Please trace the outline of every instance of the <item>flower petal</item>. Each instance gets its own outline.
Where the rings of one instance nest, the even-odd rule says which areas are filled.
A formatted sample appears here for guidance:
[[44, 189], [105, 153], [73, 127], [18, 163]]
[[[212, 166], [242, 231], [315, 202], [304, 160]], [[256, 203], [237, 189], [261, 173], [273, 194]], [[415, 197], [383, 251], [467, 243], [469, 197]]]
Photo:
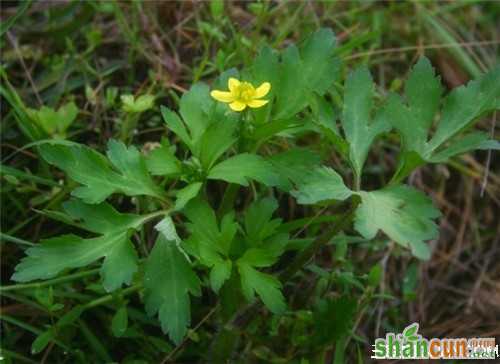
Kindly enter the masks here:
[[235, 78], [232, 77], [228, 79], [228, 89], [232, 92], [234, 92], [236, 88], [238, 88], [240, 86], [241, 82]]
[[226, 92], [217, 90], [213, 90], [210, 94], [215, 100], [222, 102], [229, 103], [234, 101], [234, 97], [233, 96], [230, 92]]
[[254, 99], [247, 103], [248, 106], [252, 108], [257, 108], [261, 107], [265, 105], [270, 101], [268, 100], [260, 100]]
[[266, 95], [267, 95], [271, 88], [271, 84], [268, 82], [263, 82], [255, 91], [255, 98], [260, 98], [265, 96]]
[[247, 105], [244, 103], [239, 101], [235, 101], [231, 103], [230, 102], [229, 106], [232, 110], [237, 111], [241, 111], [245, 109]]

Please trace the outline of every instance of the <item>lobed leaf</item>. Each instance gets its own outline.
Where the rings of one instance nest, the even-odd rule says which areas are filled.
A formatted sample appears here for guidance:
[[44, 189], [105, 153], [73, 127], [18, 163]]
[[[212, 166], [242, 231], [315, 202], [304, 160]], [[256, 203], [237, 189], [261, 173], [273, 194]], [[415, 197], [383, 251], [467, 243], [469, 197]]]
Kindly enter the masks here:
[[200, 281], [184, 256], [178, 249], [176, 244], [167, 240], [162, 234], [160, 234], [145, 264], [144, 282], [145, 290], [145, 302], [146, 310], [149, 315], [153, 315], [158, 314], [163, 332], [167, 333], [174, 343], [179, 344], [182, 340], [186, 333], [191, 321], [190, 308], [190, 295], [198, 296], [201, 294]]
[[102, 235], [95, 238], [85, 239], [75, 235], [66, 235], [44, 240], [39, 244], [26, 250], [26, 257], [17, 265], [12, 280], [24, 282], [39, 279], [50, 279], [66, 269], [83, 267], [99, 259], [104, 258], [101, 270], [104, 288], [109, 292], [121, 287], [124, 284], [130, 284], [133, 275], [137, 270], [137, 254], [129, 238], [129, 230], [139, 228], [145, 220], [144, 216], [129, 214], [120, 214], [106, 203], [90, 206], [76, 200], [65, 203], [65, 209], [71, 219], [80, 220], [79, 226], [85, 229]]
[[108, 144], [108, 157], [115, 169], [114, 170], [106, 158], [97, 152], [85, 146], [76, 144], [71, 145], [63, 144], [44, 144], [39, 147], [40, 154], [48, 163], [52, 164], [65, 171], [70, 178], [83, 185], [73, 190], [72, 195], [80, 198], [87, 203], [94, 204], [102, 202], [111, 194], [119, 192], [129, 196], [146, 195], [163, 198], [163, 192], [153, 181], [148, 173], [144, 159], [135, 147], [127, 147], [122, 143], [111, 139]]
[[440, 216], [439, 210], [434, 207], [431, 200], [422, 193], [407, 186], [395, 186], [376, 191], [368, 192], [359, 192], [362, 201], [356, 211], [355, 220], [355, 229], [367, 239], [373, 239], [378, 230], [382, 230], [388, 237], [404, 247], [409, 247], [414, 255], [423, 260], [430, 259], [430, 251], [424, 241], [435, 239], [438, 235], [438, 228], [432, 220]]

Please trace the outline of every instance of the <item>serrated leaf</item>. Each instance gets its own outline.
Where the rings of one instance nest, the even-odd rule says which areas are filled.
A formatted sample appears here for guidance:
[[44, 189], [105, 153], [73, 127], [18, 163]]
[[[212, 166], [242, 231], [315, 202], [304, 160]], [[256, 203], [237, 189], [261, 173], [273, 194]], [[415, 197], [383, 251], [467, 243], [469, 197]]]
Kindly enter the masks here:
[[247, 264], [251, 266], [260, 268], [272, 266], [276, 261], [278, 257], [277, 253], [267, 247], [261, 248], [250, 248], [239, 258], [238, 262], [240, 263]]
[[154, 149], [150, 153], [146, 158], [146, 163], [148, 171], [153, 175], [166, 176], [176, 176], [181, 174], [182, 170], [181, 163], [175, 156], [168, 145], [163, 144], [159, 147]]
[[332, 31], [328, 29], [320, 29], [305, 40], [299, 49], [296, 45], [291, 45], [282, 53], [281, 62], [277, 70], [280, 79], [274, 81], [278, 85], [274, 89], [277, 96], [277, 100], [274, 112], [274, 119], [286, 119], [296, 114], [307, 106], [311, 93], [315, 92], [321, 95], [332, 85], [339, 72], [339, 63], [338, 59], [334, 57], [335, 37]]
[[65, 204], [66, 212], [74, 219], [81, 219], [80, 226], [85, 229], [102, 235], [95, 238], [85, 239], [75, 235], [66, 235], [44, 240], [39, 244], [26, 250], [27, 255], [16, 267], [12, 280], [24, 282], [39, 279], [45, 279], [52, 278], [65, 269], [83, 267], [101, 258], [105, 257], [101, 270], [104, 286], [107, 291], [111, 291], [131, 282], [132, 276], [137, 269], [137, 254], [130, 240], [128, 230], [133, 229], [138, 229], [145, 220], [144, 216], [128, 214], [120, 214], [109, 205], [104, 203], [99, 205], [90, 206], [75, 200]]
[[263, 198], [252, 203], [247, 209], [245, 213], [245, 228], [247, 239], [254, 244], [258, 244], [262, 242], [262, 240], [268, 237], [274, 233], [277, 227], [281, 224], [281, 219], [272, 220], [272, 216], [278, 207], [278, 204], [276, 200], [272, 198]]
[[456, 88], [446, 98], [443, 105], [442, 115], [435, 133], [429, 142], [429, 150], [434, 151], [444, 143], [480, 116], [487, 112], [497, 109], [500, 98], [500, 66], [496, 66], [493, 70], [476, 80], [471, 81], [467, 85]]
[[122, 102], [122, 107], [125, 112], [130, 113], [140, 113], [148, 110], [154, 107], [154, 103], [155, 97], [152, 95], [141, 95], [136, 98], [132, 95], [128, 94], [129, 95], [121, 95], [120, 98]]
[[279, 70], [280, 79], [279, 82], [279, 89], [275, 90], [277, 97], [274, 113], [274, 119], [286, 119], [294, 115], [307, 106], [307, 98], [303, 97], [308, 93], [306, 81], [302, 72], [303, 65], [298, 48], [294, 45], [290, 45], [282, 54], [282, 59]]
[[491, 140], [488, 134], [481, 132], [473, 132], [464, 136], [457, 141], [452, 143], [450, 146], [434, 154], [429, 160], [430, 162], [437, 163], [444, 162], [451, 157], [465, 153], [471, 151], [479, 149], [483, 149], [500, 150], [500, 142], [496, 140]]
[[[453, 90], [444, 100], [440, 112], [441, 96], [442, 88], [429, 61], [424, 57], [413, 67], [405, 87], [406, 101], [396, 95], [390, 95], [386, 109], [386, 115], [391, 124], [396, 128], [401, 136], [403, 148], [403, 155], [400, 159], [397, 176], [393, 179], [398, 181], [405, 177], [415, 168], [423, 163], [410, 163], [405, 156], [415, 154], [423, 161], [434, 163], [442, 162], [450, 157], [476, 149], [495, 149], [498, 145], [493, 141], [488, 141], [485, 135], [473, 132], [462, 138], [456, 138], [457, 134], [474, 123], [481, 115], [499, 108], [500, 92], [500, 66], [496, 67], [488, 73], [479, 78]], [[429, 141], [430, 131], [436, 114], [440, 115], [436, 130]], [[448, 142], [452, 143], [445, 147]]]
[[315, 169], [309, 174], [303, 178], [298, 185], [296, 190], [291, 192], [300, 204], [312, 204], [323, 201], [332, 200], [344, 200], [351, 196], [352, 192], [349, 188], [346, 187], [340, 175], [331, 168], [323, 166]]
[[108, 156], [116, 170], [115, 172], [104, 156], [86, 146], [80, 145], [45, 144], [39, 147], [41, 155], [48, 163], [52, 164], [65, 171], [70, 178], [83, 185], [73, 190], [72, 195], [79, 197], [87, 203], [93, 204], [102, 202], [111, 194], [119, 192], [129, 196], [146, 195], [163, 198], [163, 192], [153, 181], [149, 175], [143, 157], [135, 147], [127, 147], [122, 143], [111, 139], [108, 144]]
[[181, 240], [177, 233], [174, 223], [171, 217], [172, 216], [167, 216], [160, 221], [160, 222], [155, 225], [155, 229], [165, 236], [164, 237], [169, 241], [172, 241], [178, 243], [182, 242], [181, 241]]
[[374, 91], [374, 85], [370, 73], [366, 67], [360, 67], [351, 73], [348, 77], [345, 86], [343, 114], [341, 120], [346, 140], [349, 144], [349, 158], [357, 177], [361, 176], [363, 166], [367, 157], [369, 149], [376, 136], [391, 129], [385, 117], [384, 113], [384, 109], [380, 109], [375, 115], [372, 120], [372, 114]]
[[438, 235], [438, 228], [432, 220], [440, 216], [439, 210], [434, 207], [431, 200], [422, 193], [412, 188], [405, 186], [395, 186], [376, 191], [368, 192], [359, 192], [362, 201], [356, 211], [355, 218], [355, 229], [367, 239], [373, 239], [378, 230], [382, 230], [388, 237], [403, 246], [411, 248], [413, 254], [421, 259], [429, 259], [430, 251], [424, 241], [435, 239]]
[[212, 289], [217, 292], [226, 280], [230, 279], [232, 267], [232, 261], [228, 259], [230, 247], [236, 233], [238, 226], [234, 219], [234, 214], [228, 214], [223, 217], [219, 230], [215, 213], [205, 200], [198, 199], [190, 202], [183, 211], [190, 221], [187, 225], [187, 227], [192, 236], [185, 242], [191, 249], [191, 253], [197, 256], [201, 263], [211, 269], [210, 276], [210, 280]]
[[175, 243], [168, 241], [160, 234], [146, 262], [144, 278], [146, 311], [151, 315], [158, 314], [163, 332], [167, 333], [174, 343], [179, 344], [185, 335], [190, 324], [191, 317], [190, 312], [190, 295], [198, 296], [201, 294], [200, 281], [188, 263], [185, 257], [178, 249]]
[[238, 124], [230, 120], [223, 120], [225, 121], [215, 122], [210, 125], [203, 134], [200, 139], [199, 156], [200, 161], [204, 170], [208, 171], [223, 153], [227, 151], [232, 146], [236, 140], [234, 133]]
[[209, 179], [223, 180], [227, 182], [248, 186], [249, 180], [255, 180], [264, 184], [267, 186], [274, 186], [279, 184], [279, 178], [273, 170], [271, 164], [261, 157], [255, 154], [243, 153], [227, 159], [214, 166], [210, 171], [207, 177]]
[[36, 123], [40, 125], [45, 132], [50, 135], [55, 135], [64, 137], [67, 129], [74, 121], [78, 114], [79, 110], [74, 102], [69, 102], [59, 108], [57, 111], [52, 108], [43, 105], [39, 110], [27, 109], [27, 111], [30, 116]]
[[196, 182], [192, 183], [176, 192], [176, 200], [174, 210], [178, 211], [183, 209], [186, 204], [197, 196], [199, 192], [203, 185], [203, 182]]
[[336, 41], [335, 36], [332, 30], [328, 28], [322, 28], [317, 31], [307, 38], [301, 46], [300, 51], [302, 62], [302, 68], [301, 73], [303, 74], [309, 89], [316, 92], [322, 96], [338, 76], [340, 69], [340, 63], [338, 59], [334, 57], [334, 52]]
[[286, 306], [285, 300], [281, 292], [281, 284], [278, 279], [271, 275], [257, 271], [248, 264], [238, 261], [237, 264], [239, 273], [241, 278], [242, 290], [245, 297], [248, 301], [253, 301], [256, 292], [259, 296], [267, 308], [272, 312], [277, 314], [285, 312]]
[[217, 293], [225, 282], [230, 278], [231, 274], [232, 267], [232, 263], [230, 259], [222, 260], [222, 259], [214, 265], [210, 272], [210, 276], [209, 276], [211, 288]]
[[296, 148], [271, 156], [268, 160], [271, 164], [279, 178], [279, 182], [278, 187], [287, 192], [288, 192], [293, 188], [293, 184], [297, 184], [302, 182], [307, 179], [307, 177], [312, 169], [319, 165], [321, 160], [320, 156], [311, 150], [303, 148]]
[[[195, 149], [198, 142], [204, 132], [209, 125], [210, 117], [209, 119], [210, 110], [214, 103], [214, 100], [210, 97], [208, 84], [198, 83], [192, 86], [189, 91], [183, 94], [180, 101], [179, 112], [184, 122], [189, 129], [193, 146]], [[195, 151], [192, 152], [197, 155]]]

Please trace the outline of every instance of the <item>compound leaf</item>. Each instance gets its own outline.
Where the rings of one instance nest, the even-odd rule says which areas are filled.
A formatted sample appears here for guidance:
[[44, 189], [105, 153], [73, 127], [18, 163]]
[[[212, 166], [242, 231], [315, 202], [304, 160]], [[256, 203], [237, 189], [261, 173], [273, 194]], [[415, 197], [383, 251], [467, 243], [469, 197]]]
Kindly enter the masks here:
[[116, 172], [111, 166], [107, 159], [99, 153], [85, 146], [76, 144], [69, 145], [65, 144], [45, 144], [39, 147], [40, 153], [47, 162], [56, 166], [66, 172], [70, 178], [83, 185], [73, 190], [72, 195], [79, 197], [87, 203], [93, 204], [102, 202], [111, 194], [119, 192], [129, 196], [146, 195], [163, 198], [163, 192], [153, 181], [148, 173], [144, 159], [135, 147], [127, 147], [122, 143], [111, 139], [108, 145], [108, 156], [116, 170]]
[[312, 168], [314, 168], [320, 164], [321, 159], [319, 155], [309, 149], [301, 148], [295, 148], [284, 152], [273, 155], [268, 160], [271, 164], [279, 178], [279, 182], [278, 187], [287, 192], [293, 189], [293, 184], [297, 184], [306, 180]]
[[296, 190], [291, 192], [293, 196], [297, 199], [300, 204], [312, 204], [323, 201], [330, 200], [345, 200], [352, 194], [351, 190], [345, 186], [341, 176], [331, 168], [323, 166], [315, 169], [302, 180], [298, 185]]
[[[431, 64], [424, 56], [413, 68], [405, 86], [405, 100], [399, 96], [394, 94], [389, 97], [386, 108], [386, 117], [401, 136], [403, 150], [401, 154], [397, 173], [393, 176], [393, 181], [400, 181], [414, 169], [426, 162], [437, 163], [446, 161], [450, 157], [476, 149], [498, 149], [498, 144], [491, 140], [484, 134], [473, 132], [457, 138], [457, 134], [472, 125], [480, 116], [499, 108], [500, 98], [500, 66], [496, 67], [488, 73], [479, 78], [453, 90], [444, 100], [440, 111], [442, 89], [439, 79], [435, 74]], [[431, 138], [430, 133], [436, 114], [440, 114], [436, 130]]]
[[439, 210], [434, 207], [431, 200], [422, 193], [412, 188], [405, 186], [396, 186], [370, 192], [359, 192], [362, 201], [355, 214], [355, 229], [367, 239], [373, 239], [378, 230], [382, 230], [388, 237], [404, 247], [409, 247], [414, 255], [421, 259], [429, 259], [430, 251], [424, 241], [435, 239], [438, 235], [438, 228], [432, 220], [440, 216]]
[[182, 340], [186, 333], [191, 321], [190, 306], [190, 294], [197, 296], [201, 295], [200, 282], [197, 276], [192, 269], [185, 257], [179, 250], [175, 242], [167, 241], [164, 236], [160, 234], [145, 264], [144, 284], [145, 288], [145, 302], [146, 310], [149, 315], [154, 315], [158, 313], [161, 324], [162, 330], [167, 333], [174, 343], [179, 344]]
[[210, 179], [214, 179], [223, 180], [227, 182], [248, 186], [249, 180], [255, 180], [269, 186], [274, 186], [279, 184], [279, 178], [273, 170], [271, 164], [263, 158], [255, 154], [243, 153], [229, 158], [214, 166], [210, 171], [207, 178]]
[[243, 261], [238, 261], [237, 263], [238, 269], [241, 279], [242, 290], [245, 297], [248, 301], [253, 301], [256, 292], [262, 300], [266, 307], [268, 307], [271, 312], [278, 314], [284, 312], [286, 308], [285, 300], [281, 292], [281, 284], [278, 279], [271, 275], [264, 273], [258, 271]]
[[138, 229], [145, 220], [144, 216], [129, 214], [120, 214], [109, 205], [105, 203], [98, 205], [89, 206], [77, 200], [73, 200], [65, 204], [65, 209], [70, 218], [83, 221], [78, 225], [82, 228], [102, 235], [95, 238], [85, 239], [75, 235], [65, 235], [45, 240], [26, 251], [27, 256], [16, 266], [16, 271], [12, 277], [13, 280], [23, 282], [38, 279], [49, 279], [66, 269], [83, 267], [101, 258], [105, 258], [101, 268], [101, 274], [106, 291], [112, 291], [120, 287], [124, 284], [129, 284], [137, 268], [137, 254], [129, 238], [129, 229]]
[[390, 130], [390, 125], [386, 120], [384, 113], [384, 109], [380, 109], [376, 114], [373, 121], [371, 116], [373, 104], [374, 86], [370, 73], [366, 67], [360, 67], [351, 73], [348, 77], [345, 85], [345, 89], [343, 113], [341, 121], [346, 140], [349, 144], [349, 158], [355, 173], [359, 178], [370, 147], [374, 139], [380, 134]]

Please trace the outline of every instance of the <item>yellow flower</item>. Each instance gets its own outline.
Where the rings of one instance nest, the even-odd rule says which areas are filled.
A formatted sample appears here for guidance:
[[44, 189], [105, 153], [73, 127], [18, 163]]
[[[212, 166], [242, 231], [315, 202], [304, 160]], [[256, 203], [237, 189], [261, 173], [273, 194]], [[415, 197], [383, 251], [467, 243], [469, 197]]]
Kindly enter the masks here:
[[256, 88], [250, 82], [241, 82], [234, 78], [229, 78], [228, 85], [229, 92], [225, 91], [215, 90], [211, 91], [211, 96], [218, 101], [228, 103], [230, 108], [235, 111], [243, 111], [247, 106], [251, 108], [258, 108], [267, 104], [270, 100], [262, 100], [260, 99], [269, 93], [271, 86], [270, 82], [265, 82]]

